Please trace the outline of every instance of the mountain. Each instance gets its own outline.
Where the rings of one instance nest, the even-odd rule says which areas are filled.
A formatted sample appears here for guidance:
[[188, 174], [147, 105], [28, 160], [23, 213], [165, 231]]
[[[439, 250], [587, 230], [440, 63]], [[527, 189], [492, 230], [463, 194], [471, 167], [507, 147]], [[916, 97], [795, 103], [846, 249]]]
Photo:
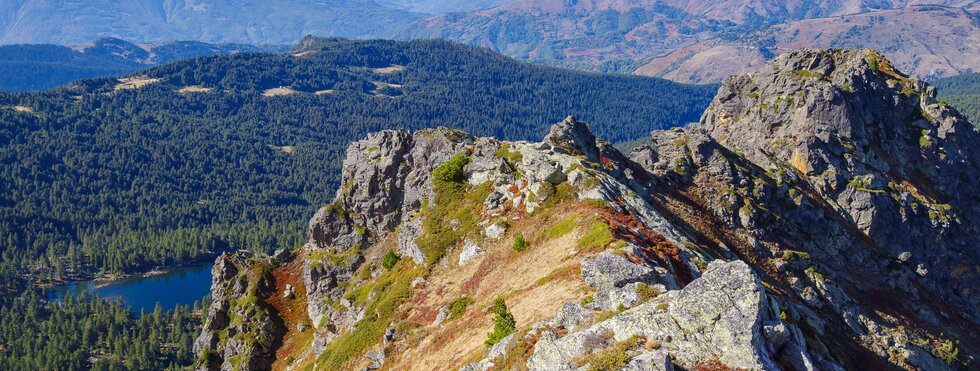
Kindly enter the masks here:
[[936, 80], [933, 83], [939, 91], [941, 99], [953, 106], [961, 112], [975, 125], [980, 124], [980, 73], [970, 73]]
[[656, 57], [636, 70], [636, 74], [665, 77], [677, 81], [694, 82], [719, 81], [731, 74], [753, 69], [765, 62], [773, 54], [779, 54], [804, 48], [869, 48], [880, 50], [904, 70], [919, 78], [928, 79], [953, 75], [980, 68], [980, 47], [980, 15], [964, 9], [929, 6], [918, 6], [902, 9], [888, 10], [829, 18], [811, 19], [779, 24], [732, 41], [713, 39], [689, 46], [661, 57]]
[[0, 91], [25, 91], [49, 89], [78, 79], [122, 75], [152, 66], [172, 62], [176, 60], [216, 54], [227, 54], [240, 52], [279, 51], [287, 51], [289, 47], [279, 46], [256, 46], [237, 44], [211, 44], [189, 41], [167, 43], [156, 45], [136, 45], [122, 40], [110, 38], [104, 38], [72, 48], [45, 44], [21, 45], [0, 45]]
[[608, 124], [595, 130], [618, 140], [638, 139], [653, 130], [696, 121], [715, 87], [685, 85], [654, 78], [605, 75], [528, 65], [485, 50], [442, 41], [395, 42], [308, 38], [291, 54], [241, 53], [187, 59], [116, 78], [84, 79], [50, 91], [26, 93], [0, 93], [0, 246], [0, 288], [7, 289], [25, 281], [44, 283], [188, 262], [228, 249], [248, 249], [267, 252], [301, 244], [303, 221], [328, 199], [325, 191], [340, 184], [342, 153], [348, 142], [373, 131], [388, 129], [419, 129], [443, 125], [516, 140], [546, 133], [549, 122], [569, 111]]
[[980, 38], [980, 1], [793, 1], [731, 0], [716, 2], [685, 0], [659, 1], [517, 1], [492, 9], [432, 17], [421, 21], [399, 35], [406, 38], [438, 37], [488, 47], [518, 58], [536, 62], [591, 70], [612, 71], [662, 77], [681, 82], [708, 83], [719, 82], [730, 75], [754, 70], [776, 55], [804, 48], [871, 48], [882, 51], [899, 66], [921, 79], [954, 75], [976, 68], [980, 53], [974, 46]]
[[379, 4], [393, 8], [402, 9], [415, 12], [431, 14], [442, 14], [456, 12], [463, 12], [490, 8], [507, 3], [510, 0], [378, 0]]
[[213, 300], [195, 344], [196, 370], [240, 368], [367, 369], [487, 369], [716, 370], [971, 369], [980, 344], [976, 289], [980, 220], [980, 133], [958, 113], [935, 99], [937, 90], [902, 73], [880, 53], [866, 50], [788, 52], [753, 73], [728, 78], [697, 125], [656, 131], [627, 156], [593, 134], [588, 125], [571, 116], [552, 127], [540, 141], [508, 141], [475, 136], [450, 128], [379, 131], [349, 145], [336, 197], [310, 220], [305, 245], [268, 256], [240, 253], [219, 255], [213, 271]]
[[149, 42], [156, 43], [177, 40], [191, 40], [213, 43], [274, 44], [291, 44], [308, 34], [357, 38], [376, 37], [396, 31], [421, 18], [423, 14], [383, 6], [372, 0], [343, 0], [321, 1], [312, 0], [284, 1], [245, 0], [233, 1], [222, 0], [208, 1], [199, 0], [179, 1], [148, 0], [144, 1], [129, 0], [108, 2], [95, 0], [68, 1], [64, 0], [9, 0], [0, 5], [0, 44], [47, 43], [62, 45], [74, 45], [102, 37], [112, 37], [144, 43]]

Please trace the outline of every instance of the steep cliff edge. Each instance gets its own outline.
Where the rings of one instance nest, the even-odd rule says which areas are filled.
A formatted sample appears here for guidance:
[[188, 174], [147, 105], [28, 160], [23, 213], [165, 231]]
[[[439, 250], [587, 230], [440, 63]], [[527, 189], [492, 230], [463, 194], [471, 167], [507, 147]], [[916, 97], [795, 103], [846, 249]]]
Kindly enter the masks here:
[[698, 126], [653, 133], [650, 142], [627, 156], [592, 135], [587, 126], [571, 117], [555, 125], [542, 142], [504, 142], [443, 128], [416, 132], [382, 131], [349, 145], [338, 196], [310, 220], [308, 243], [292, 257], [257, 258], [238, 255], [219, 256], [206, 328], [195, 345], [199, 369], [533, 369], [718, 369], [729, 368], [807, 370], [866, 366], [937, 369], [971, 365], [978, 345], [977, 282], [977, 133], [955, 112], [935, 101], [931, 89], [894, 71], [888, 62], [872, 51], [802, 52], [781, 57], [755, 74], [730, 78]]

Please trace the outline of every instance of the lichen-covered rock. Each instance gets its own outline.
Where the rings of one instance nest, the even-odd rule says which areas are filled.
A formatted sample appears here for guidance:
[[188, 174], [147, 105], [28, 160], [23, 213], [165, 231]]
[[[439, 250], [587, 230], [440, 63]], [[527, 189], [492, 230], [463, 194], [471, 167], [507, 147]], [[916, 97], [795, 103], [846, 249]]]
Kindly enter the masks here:
[[[534, 353], [526, 364], [530, 370], [549, 370], [570, 367], [572, 361], [589, 352], [588, 340], [609, 332], [615, 341], [624, 341], [637, 335], [658, 342], [664, 351], [674, 355], [678, 364], [689, 368], [700, 363], [716, 359], [730, 368], [761, 369], [782, 369], [774, 362], [782, 350], [771, 347], [762, 330], [766, 323], [779, 320], [771, 312], [763, 288], [749, 267], [743, 261], [727, 262], [715, 261], [705, 274], [675, 294], [665, 303], [658, 301], [646, 303], [586, 328], [559, 338], [553, 335], [543, 336], [536, 345]], [[790, 366], [794, 369], [807, 369], [803, 363]], [[795, 344], [797, 349], [806, 349], [804, 343]], [[803, 353], [804, 360], [809, 358]]]
[[459, 256], [458, 263], [461, 266], [465, 265], [474, 259], [478, 258], [480, 256], [484, 253], [484, 250], [478, 246], [475, 242], [471, 240], [466, 240], [464, 244]]
[[644, 352], [630, 360], [630, 361], [621, 371], [673, 371], [674, 368], [669, 356], [666, 352], [660, 351], [651, 351], [649, 352]]
[[657, 276], [652, 268], [634, 263], [623, 256], [608, 252], [603, 252], [593, 258], [585, 259], [582, 264], [582, 275], [586, 283], [596, 289], [591, 307], [606, 310], [614, 310], [621, 307], [631, 307], [639, 298], [637, 291], [637, 284], [657, 284]]

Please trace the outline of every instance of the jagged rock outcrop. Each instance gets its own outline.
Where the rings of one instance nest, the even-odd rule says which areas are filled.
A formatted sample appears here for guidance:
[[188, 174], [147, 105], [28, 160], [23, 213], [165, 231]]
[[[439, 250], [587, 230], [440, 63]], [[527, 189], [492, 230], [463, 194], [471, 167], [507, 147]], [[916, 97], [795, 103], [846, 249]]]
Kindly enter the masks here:
[[[978, 210], [978, 133], [956, 112], [935, 100], [935, 90], [894, 70], [887, 60], [871, 50], [805, 51], [784, 55], [756, 73], [733, 77], [726, 82], [699, 125], [654, 133], [650, 145], [636, 149], [629, 157], [656, 177], [662, 205], [721, 246], [729, 247], [785, 284], [800, 307], [796, 315], [814, 325], [816, 337], [835, 339], [855, 338], [874, 353], [899, 365], [927, 367], [915, 360], [922, 347], [936, 349], [934, 344], [952, 337], [976, 345], [977, 316]], [[711, 215], [707, 220], [694, 221], [692, 215]], [[923, 328], [941, 328], [922, 336]]]
[[[953, 110], [935, 101], [932, 88], [902, 76], [882, 56], [870, 51], [803, 52], [786, 54], [757, 72], [728, 80], [700, 124], [653, 133], [649, 142], [625, 156], [572, 116], [555, 125], [542, 142], [508, 142], [472, 136], [445, 128], [417, 132], [383, 131], [350, 145], [341, 184], [333, 204], [323, 207], [310, 222], [308, 242], [299, 255], [308, 318], [316, 329], [304, 358], [320, 367], [361, 368], [430, 368], [568, 370], [589, 366], [616, 369], [730, 368], [785, 370], [833, 370], [856, 367], [940, 369], [971, 365], [977, 346], [978, 195], [978, 133]], [[245, 331], [244, 325], [227, 319], [242, 286], [261, 288], [261, 275], [242, 281], [243, 262], [225, 257], [213, 284], [224, 293], [214, 304], [195, 352], [219, 360], [214, 350], [229, 349], [216, 331]], [[264, 342], [251, 352], [269, 354]]]
[[344, 290], [343, 285], [364, 261], [357, 250], [376, 242], [393, 232], [398, 226], [399, 253], [411, 257], [417, 264], [424, 264], [426, 258], [414, 242], [420, 232], [420, 220], [414, 217], [423, 203], [432, 198], [433, 191], [429, 177], [434, 168], [465, 148], [473, 138], [461, 132], [443, 128], [413, 134], [403, 131], [384, 131], [372, 134], [365, 139], [351, 144], [348, 148], [341, 186], [333, 203], [320, 209], [310, 222], [303, 277], [308, 290], [308, 313], [318, 331], [316, 346], [321, 348], [340, 332], [347, 331], [363, 316], [363, 308], [353, 307], [349, 300], [342, 297]]
[[269, 369], [275, 359], [275, 352], [286, 330], [272, 308], [263, 303], [264, 299], [276, 294], [267, 271], [269, 262], [259, 262], [251, 253], [239, 252], [231, 255], [223, 254], [216, 259], [212, 272], [211, 305], [205, 318], [202, 333], [194, 342], [194, 353], [199, 357], [194, 367], [199, 370], [260, 370]]

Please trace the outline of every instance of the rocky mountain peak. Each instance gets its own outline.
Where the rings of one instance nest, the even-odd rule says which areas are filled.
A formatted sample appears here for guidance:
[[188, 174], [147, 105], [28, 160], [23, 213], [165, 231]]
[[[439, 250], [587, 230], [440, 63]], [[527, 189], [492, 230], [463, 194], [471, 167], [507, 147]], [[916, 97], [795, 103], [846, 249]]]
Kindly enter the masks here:
[[[935, 89], [896, 70], [890, 62], [874, 50], [804, 51], [783, 55], [757, 72], [733, 77], [725, 82], [699, 126], [722, 145], [768, 171], [793, 172], [843, 218], [850, 221], [879, 248], [897, 257], [910, 254], [924, 258], [922, 273], [952, 256], [963, 254], [976, 256], [975, 247], [978, 215], [976, 190], [980, 185], [980, 150], [976, 145], [980, 136], [970, 123], [953, 109], [935, 100]], [[908, 236], [933, 236], [937, 241], [925, 249], [910, 243]], [[954, 290], [966, 295], [967, 285]]]
[[[624, 156], [572, 116], [556, 124], [540, 143], [479, 138], [451, 129], [377, 132], [349, 146], [341, 185], [334, 202], [322, 208], [310, 222], [308, 243], [292, 258], [234, 259], [235, 274], [216, 264], [216, 297], [200, 345], [211, 359], [233, 359], [234, 349], [251, 349], [254, 357], [269, 357], [278, 342], [228, 342], [222, 335], [260, 326], [271, 311], [287, 310], [282, 338], [283, 345], [275, 356], [326, 369], [385, 368], [486, 370], [491, 368], [566, 369], [603, 365], [616, 369], [731, 368], [806, 370], [864, 366], [947, 369], [970, 364], [978, 346], [977, 281], [977, 198], [969, 189], [976, 181], [976, 135], [955, 111], [935, 102], [931, 88], [904, 76], [874, 51], [803, 51], [779, 58], [757, 72], [728, 79], [699, 125], [652, 133], [649, 143]], [[258, 293], [257, 311], [228, 298], [244, 290]], [[303, 287], [291, 291], [280, 281], [292, 277]], [[255, 316], [227, 322], [229, 307], [235, 316]]]

